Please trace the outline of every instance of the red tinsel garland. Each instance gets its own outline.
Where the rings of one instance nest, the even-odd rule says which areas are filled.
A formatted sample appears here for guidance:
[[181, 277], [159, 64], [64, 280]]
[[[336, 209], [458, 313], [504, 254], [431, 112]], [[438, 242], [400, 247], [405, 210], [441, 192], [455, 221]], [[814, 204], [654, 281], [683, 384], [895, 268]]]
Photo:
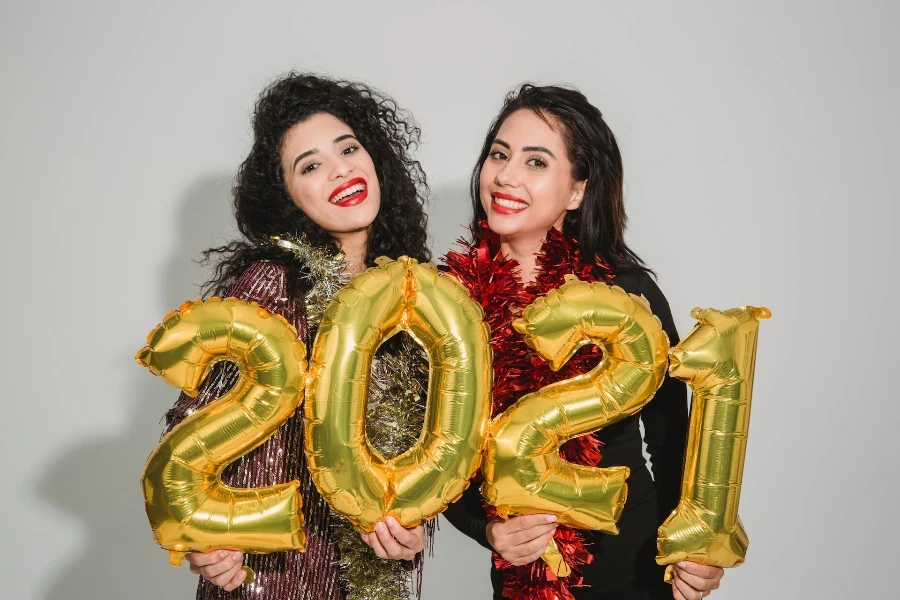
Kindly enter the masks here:
[[[523, 396], [554, 382], [571, 378], [591, 370], [603, 358], [600, 349], [595, 346], [585, 347], [556, 372], [526, 345], [523, 337], [512, 328], [512, 321], [535, 299], [562, 285], [566, 274], [576, 274], [580, 280], [611, 282], [614, 273], [607, 264], [598, 259], [594, 265], [582, 265], [577, 241], [552, 228], [537, 259], [538, 274], [534, 282], [523, 286], [519, 273], [519, 264], [501, 254], [499, 236], [483, 225], [474, 245], [460, 239], [463, 252], [449, 252], [445, 258], [447, 269], [467, 287], [471, 295], [482, 307], [492, 333], [491, 344], [494, 356], [493, 416], [499, 414]], [[524, 566], [513, 566], [495, 552], [493, 558], [495, 568], [502, 573], [504, 598], [547, 600], [575, 600], [568, 588], [582, 585], [581, 566], [593, 561], [580, 530], [559, 525], [554, 537], [560, 552], [573, 571], [569, 576], [559, 579], [544, 562], [539, 560]], [[569, 440], [560, 450], [561, 457], [572, 463], [589, 466], [599, 465], [601, 443], [593, 434]], [[496, 517], [495, 507], [484, 504], [489, 519]]]

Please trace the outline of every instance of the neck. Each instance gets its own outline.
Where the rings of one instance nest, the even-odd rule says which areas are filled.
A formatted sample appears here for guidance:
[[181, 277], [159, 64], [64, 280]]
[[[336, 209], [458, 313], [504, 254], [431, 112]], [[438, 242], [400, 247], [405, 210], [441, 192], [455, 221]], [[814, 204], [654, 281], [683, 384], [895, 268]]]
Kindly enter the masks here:
[[501, 250], [508, 258], [516, 260], [520, 267], [520, 275], [523, 283], [528, 284], [532, 283], [535, 279], [537, 275], [537, 255], [540, 253], [544, 236], [510, 238], [505, 236], [501, 236]]
[[355, 276], [365, 270], [365, 259], [367, 247], [367, 242], [368, 232], [364, 229], [363, 231], [344, 233], [335, 236], [338, 240], [341, 252], [343, 253], [347, 262], [348, 266], [346, 271], [348, 275]]

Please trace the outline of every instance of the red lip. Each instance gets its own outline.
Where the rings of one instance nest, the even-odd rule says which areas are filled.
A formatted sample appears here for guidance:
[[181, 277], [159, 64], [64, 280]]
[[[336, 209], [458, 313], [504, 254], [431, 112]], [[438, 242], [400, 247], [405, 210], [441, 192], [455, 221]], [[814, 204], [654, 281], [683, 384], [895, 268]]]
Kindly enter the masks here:
[[[517, 214], [523, 211], [527, 208], [527, 203], [521, 198], [511, 195], [497, 192], [493, 192], [491, 195], [491, 211], [501, 215], [510, 215]], [[496, 201], [497, 198], [518, 202], [526, 204], [525, 208], [516, 209], [499, 205]]]
[[355, 194], [349, 196], [337, 203], [333, 203], [335, 206], [346, 207], [354, 206], [364, 201], [367, 197], [367, 182], [361, 177], [356, 177], [336, 187], [329, 196], [328, 201], [330, 202], [338, 195], [342, 192], [350, 188], [359, 184], [363, 184], [363, 190]]

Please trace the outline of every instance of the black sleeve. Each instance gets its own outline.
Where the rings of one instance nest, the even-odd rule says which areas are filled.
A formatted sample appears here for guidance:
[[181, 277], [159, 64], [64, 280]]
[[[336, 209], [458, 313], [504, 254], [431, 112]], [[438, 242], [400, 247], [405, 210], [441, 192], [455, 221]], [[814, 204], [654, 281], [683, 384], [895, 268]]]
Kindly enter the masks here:
[[482, 505], [479, 487], [473, 482], [463, 493], [459, 500], [449, 505], [443, 515], [455, 528], [465, 535], [471, 538], [487, 549], [494, 550], [488, 542], [486, 534], [487, 518]]
[[[660, 523], [677, 506], [680, 496], [688, 423], [687, 393], [686, 384], [667, 375], [662, 385], [654, 397], [639, 413], [645, 432], [644, 440], [650, 457], [651, 469], [659, 497]], [[645, 273], [639, 276], [636, 294], [643, 295], [649, 302], [653, 313], [658, 317], [673, 347], [680, 341], [667, 300], [651, 276]]]

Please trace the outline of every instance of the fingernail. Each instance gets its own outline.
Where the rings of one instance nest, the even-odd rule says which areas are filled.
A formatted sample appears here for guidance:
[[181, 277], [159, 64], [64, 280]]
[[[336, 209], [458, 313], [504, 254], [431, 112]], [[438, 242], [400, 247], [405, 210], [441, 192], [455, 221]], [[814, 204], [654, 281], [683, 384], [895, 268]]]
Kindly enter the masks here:
[[686, 562], [684, 561], [682, 561], [677, 563], [677, 566], [682, 568], [686, 567]]
[[547, 517], [547, 521], [548, 523], [552, 523], [557, 521], [557, 516], [555, 515], [548, 515]]
[[232, 558], [236, 561], [242, 561], [242, 554], [239, 552], [234, 552], [234, 555], [233, 553]]
[[219, 555], [221, 559], [222, 558], [226, 558], [229, 554], [231, 552], [227, 551], [221, 551]]
[[386, 527], [383, 522], [378, 521], [375, 526], [376, 530], [380, 533], [384, 533], [386, 529]]

